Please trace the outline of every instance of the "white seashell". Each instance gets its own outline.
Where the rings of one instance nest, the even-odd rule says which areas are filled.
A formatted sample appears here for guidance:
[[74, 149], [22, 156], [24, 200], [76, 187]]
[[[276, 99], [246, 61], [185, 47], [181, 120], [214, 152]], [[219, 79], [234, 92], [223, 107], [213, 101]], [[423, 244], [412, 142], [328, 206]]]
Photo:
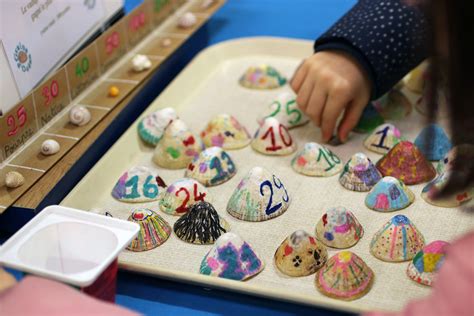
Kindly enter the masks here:
[[47, 139], [49, 140], [44, 141], [41, 146], [41, 152], [42, 154], [47, 156], [56, 154], [60, 150], [60, 146], [58, 142], [52, 139]]
[[25, 180], [22, 174], [18, 172], [14, 171], [11, 171], [7, 173], [5, 177], [5, 183], [6, 187], [11, 188], [15, 188], [19, 187], [24, 184]]
[[185, 28], [183, 29], [189, 28], [193, 26], [197, 23], [197, 19], [195, 15], [193, 13], [189, 12], [187, 12], [180, 17], [178, 21], [178, 26], [181, 28]]
[[72, 107], [69, 113], [69, 119], [72, 124], [79, 126], [83, 126], [87, 124], [91, 119], [91, 113], [86, 107], [78, 105], [76, 106]]
[[162, 40], [161, 45], [163, 47], [167, 47], [171, 46], [172, 42], [171, 39], [167, 38], [166, 38]]
[[206, 9], [214, 5], [215, 4], [215, 0], [203, 0], [201, 4], [201, 8], [204, 9]]
[[132, 67], [135, 72], [141, 72], [145, 70], [147, 70], [151, 68], [152, 64], [149, 58], [145, 55], [137, 54], [132, 59]]

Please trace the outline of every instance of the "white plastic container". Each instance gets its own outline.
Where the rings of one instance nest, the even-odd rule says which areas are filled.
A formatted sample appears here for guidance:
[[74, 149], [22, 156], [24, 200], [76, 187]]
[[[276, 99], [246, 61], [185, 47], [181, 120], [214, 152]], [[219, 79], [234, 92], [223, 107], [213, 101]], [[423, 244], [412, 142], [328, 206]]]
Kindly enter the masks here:
[[47, 207], [2, 245], [0, 249], [0, 263], [11, 268], [67, 283], [82, 288], [89, 286], [94, 283], [108, 267], [113, 265], [118, 255], [130, 242], [137, 234], [140, 226], [135, 223], [65, 207], [55, 205]]

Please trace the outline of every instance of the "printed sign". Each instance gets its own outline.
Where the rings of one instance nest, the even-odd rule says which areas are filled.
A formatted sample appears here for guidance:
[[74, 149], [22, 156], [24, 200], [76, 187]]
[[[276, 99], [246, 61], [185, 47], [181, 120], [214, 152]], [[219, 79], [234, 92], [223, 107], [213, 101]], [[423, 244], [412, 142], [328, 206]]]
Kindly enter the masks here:
[[14, 77], [22, 98], [52, 69], [56, 66], [59, 60], [65, 56], [73, 46], [77, 44], [92, 28], [100, 22], [104, 15], [104, 11], [101, 0], [21, 0], [17, 1], [0, 1], [0, 39], [3, 43], [4, 49]]

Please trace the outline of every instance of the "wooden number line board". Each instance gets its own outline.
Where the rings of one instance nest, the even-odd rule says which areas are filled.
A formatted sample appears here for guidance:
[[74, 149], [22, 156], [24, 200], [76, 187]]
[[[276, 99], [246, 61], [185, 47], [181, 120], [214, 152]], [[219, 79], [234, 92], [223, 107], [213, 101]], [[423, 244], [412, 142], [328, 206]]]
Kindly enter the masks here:
[[[146, 0], [115, 24], [42, 83], [12, 109], [0, 117], [0, 214], [17, 201], [50, 170], [100, 123], [110, 115], [118, 115], [115, 110], [138, 87], [172, 54], [224, 4], [226, 0], [216, 0], [208, 7], [203, 6], [204, 0]], [[83, 126], [72, 125], [69, 120], [69, 110], [76, 105], [86, 106], [92, 115], [91, 122]], [[134, 72], [131, 66], [131, 59], [137, 54], [147, 55], [153, 67], [142, 72]], [[25, 184], [16, 188], [6, 188], [5, 177], [9, 171], [17, 171], [25, 177]], [[54, 155], [48, 156], [41, 154], [41, 145], [47, 139], [55, 139], [60, 145], [60, 151]], [[193, 12], [198, 22], [190, 28], [179, 28], [177, 19], [187, 12]], [[119, 95], [115, 97], [108, 96], [110, 86], [116, 86], [119, 90]]]

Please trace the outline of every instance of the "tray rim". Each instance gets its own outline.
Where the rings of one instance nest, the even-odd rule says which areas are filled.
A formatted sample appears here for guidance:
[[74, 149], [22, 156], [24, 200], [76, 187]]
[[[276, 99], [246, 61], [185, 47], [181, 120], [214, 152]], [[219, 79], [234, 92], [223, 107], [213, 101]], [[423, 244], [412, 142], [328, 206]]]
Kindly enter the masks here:
[[[143, 263], [139, 264], [126, 262], [119, 257], [119, 267], [130, 271], [176, 281], [232, 291], [239, 293], [283, 301], [353, 313], [360, 313], [374, 310], [367, 307], [356, 300], [349, 302], [337, 300], [324, 296], [320, 298], [301, 293], [295, 294], [280, 289], [258, 286], [248, 283], [201, 275], [196, 272], [179, 271], [157, 267]], [[293, 47], [289, 55], [287, 49], [283, 53], [279, 51], [271, 51], [272, 55], [277, 57], [304, 58], [302, 51], [312, 52], [313, 46], [313, 41], [300, 39], [266, 36], [254, 36], [227, 40], [210, 46], [198, 53], [193, 59], [168, 85], [163, 91], [148, 107], [140, 116], [109, 149], [102, 157], [60, 203], [69, 206], [71, 201], [78, 198], [73, 198], [78, 192], [83, 183], [88, 181], [94, 172], [106, 163], [108, 154], [118, 146], [122, 138], [135, 131], [139, 121], [148, 114], [169, 104], [162, 100], [168, 97], [177, 84], [186, 79], [188, 68], [196, 67], [204, 59], [210, 58], [217, 51], [234, 46], [245, 46], [249, 47], [258, 42], [260, 47], [269, 45], [282, 47], [289, 46]], [[245, 54], [239, 53], [226, 55], [226, 59], [243, 57], [247, 55], [269, 54], [268, 47], [262, 50], [258, 47], [257, 51]], [[379, 308], [376, 310], [392, 312], [392, 310]], [[179, 110], [180, 104], [172, 106]], [[215, 63], [219, 64], [222, 59], [218, 59]], [[315, 292], [317, 288], [313, 283]]]

